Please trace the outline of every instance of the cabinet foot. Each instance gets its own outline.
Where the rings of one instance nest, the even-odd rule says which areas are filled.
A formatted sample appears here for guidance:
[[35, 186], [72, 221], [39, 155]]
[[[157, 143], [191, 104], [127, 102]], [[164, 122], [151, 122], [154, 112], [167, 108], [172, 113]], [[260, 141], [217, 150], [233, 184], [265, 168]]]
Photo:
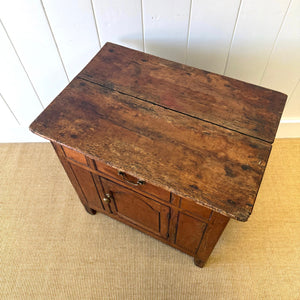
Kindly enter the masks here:
[[84, 206], [85, 209], [87, 213], [92, 214], [90, 215], [95, 215], [96, 214], [96, 210], [93, 209], [86, 206]]
[[202, 268], [204, 267], [205, 263], [205, 262], [201, 260], [196, 257], [194, 257], [194, 264], [199, 267]]

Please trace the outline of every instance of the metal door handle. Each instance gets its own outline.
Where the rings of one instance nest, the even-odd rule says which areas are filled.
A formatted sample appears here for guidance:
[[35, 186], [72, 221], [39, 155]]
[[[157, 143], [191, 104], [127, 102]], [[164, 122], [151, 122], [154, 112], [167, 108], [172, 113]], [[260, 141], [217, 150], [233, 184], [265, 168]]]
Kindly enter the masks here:
[[108, 193], [106, 193], [104, 198], [103, 199], [104, 202], [106, 203], [110, 203], [111, 201], [111, 195]]
[[118, 174], [120, 176], [124, 179], [123, 180], [130, 184], [135, 186], [144, 185], [145, 183], [145, 181], [141, 180], [136, 181], [138, 182], [133, 182], [129, 180], [128, 179], [125, 172], [119, 171]]

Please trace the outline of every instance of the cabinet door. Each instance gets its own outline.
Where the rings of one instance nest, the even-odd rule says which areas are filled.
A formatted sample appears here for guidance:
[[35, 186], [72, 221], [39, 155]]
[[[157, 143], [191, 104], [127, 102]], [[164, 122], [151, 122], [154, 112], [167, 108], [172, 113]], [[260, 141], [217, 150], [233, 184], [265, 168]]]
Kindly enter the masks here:
[[176, 244], [181, 248], [192, 255], [194, 255], [196, 252], [200, 243], [203, 234], [206, 227], [206, 223], [202, 222], [198, 219], [179, 211], [178, 215], [178, 219], [176, 239]]
[[101, 177], [102, 184], [106, 195], [111, 200], [110, 206], [113, 212], [119, 219], [133, 224], [142, 231], [147, 231], [164, 238], [168, 238], [168, 230], [169, 212], [170, 208], [153, 200], [108, 180]]

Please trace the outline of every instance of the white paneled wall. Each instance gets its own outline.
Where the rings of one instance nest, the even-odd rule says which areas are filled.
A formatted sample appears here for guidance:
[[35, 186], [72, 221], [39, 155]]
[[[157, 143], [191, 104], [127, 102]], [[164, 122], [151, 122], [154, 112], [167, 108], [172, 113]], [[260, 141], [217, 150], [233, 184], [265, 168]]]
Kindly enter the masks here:
[[184, 63], [186, 54], [186, 50], [189, 28], [190, 4], [190, 0], [143, 0], [144, 39], [145, 43], [145, 52], [178, 62]]
[[288, 8], [290, 0], [249, 0], [247, 1], [242, 1], [237, 21], [237, 25], [235, 29], [232, 41], [227, 65], [225, 71], [225, 75], [247, 81], [254, 84], [258, 84], [260, 80], [275, 42], [286, 12]]
[[125, 45], [131, 48], [144, 51], [142, 13], [142, 4], [141, 0], [93, 0], [92, 3], [93, 3], [95, 18], [101, 42], [102, 45], [109, 41], [115, 43]]
[[192, 3], [192, 7], [190, 19], [190, 28], [187, 53], [187, 58], [186, 63], [199, 68], [220, 74], [224, 74], [224, 72], [228, 58], [230, 48], [240, 6], [240, 0], [226, 0], [228, 1], [212, 0], [208, 1], [202, 0], [194, 0]]
[[100, 49], [100, 42], [97, 33], [91, 2], [84, 0], [43, 0], [42, 3], [49, 26], [53, 35], [53, 40], [55, 41], [59, 55], [69, 81], [73, 79]]
[[[9, 39], [21, 63], [31, 82], [35, 92], [40, 101], [44, 106], [48, 105], [59, 91], [64, 88], [68, 81], [54, 40], [44, 12], [39, 1], [29, 0], [30, 1], [16, 0], [2, 1], [0, 8], [0, 17]], [[19, 101], [26, 105], [27, 100], [30, 107], [33, 100], [26, 97]], [[10, 72], [12, 77], [16, 76], [16, 71], [10, 71], [7, 65], [8, 69], [0, 71], [5, 73]], [[20, 80], [15, 82], [14, 88], [19, 89]], [[9, 105], [11, 100], [4, 95], [6, 101]], [[6, 83], [5, 79], [1, 83], [1, 87]], [[6, 44], [1, 38], [1, 48], [3, 47], [2, 43]], [[13, 85], [8, 87], [12, 89]]]
[[41, 141], [41, 139], [29, 132], [28, 125], [80, 71], [108, 40], [113, 42], [162, 57], [280, 91], [289, 95], [288, 101], [278, 133], [277, 137], [300, 137], [300, 0], [175, 0], [9, 0], [0, 0], [0, 142], [10, 142]]

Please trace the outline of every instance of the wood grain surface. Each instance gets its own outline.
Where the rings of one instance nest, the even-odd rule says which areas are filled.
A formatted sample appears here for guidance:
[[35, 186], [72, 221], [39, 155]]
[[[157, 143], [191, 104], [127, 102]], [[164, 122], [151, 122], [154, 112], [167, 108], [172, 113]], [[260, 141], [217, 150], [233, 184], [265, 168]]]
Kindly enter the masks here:
[[197, 118], [273, 143], [287, 96], [281, 93], [244, 82], [163, 59], [108, 42], [78, 76], [93, 82], [124, 93]]
[[271, 147], [269, 143], [245, 135], [163, 107], [159, 105], [138, 99], [89, 82], [77, 77], [36, 120], [31, 126], [31, 130], [39, 135], [83, 153], [91, 158], [100, 160], [105, 163], [140, 179], [198, 203], [230, 217], [243, 221], [247, 220], [252, 210]]

